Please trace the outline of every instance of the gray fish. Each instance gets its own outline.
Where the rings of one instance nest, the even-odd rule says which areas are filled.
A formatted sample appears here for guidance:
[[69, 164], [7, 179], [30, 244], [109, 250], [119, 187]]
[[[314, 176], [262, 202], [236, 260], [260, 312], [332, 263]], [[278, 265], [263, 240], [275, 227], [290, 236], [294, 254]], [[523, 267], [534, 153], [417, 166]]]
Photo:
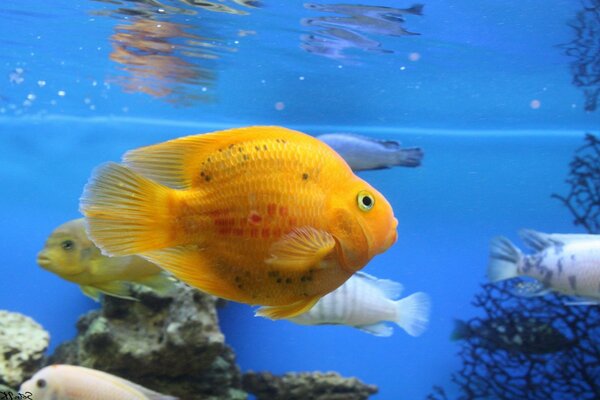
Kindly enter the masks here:
[[379, 169], [388, 168], [395, 166], [414, 167], [420, 166], [424, 154], [421, 148], [416, 147], [410, 148], [401, 148], [400, 143], [396, 141], [386, 140], [379, 140], [352, 134], [340, 133], [319, 135], [317, 138], [324, 142], [341, 155], [354, 171]]
[[[565, 294], [588, 298], [600, 304], [600, 235], [572, 234], [547, 234], [530, 230], [522, 230], [520, 234], [524, 242], [536, 252], [530, 255], [525, 255], [507, 239], [503, 237], [499, 237], [492, 240], [488, 270], [488, 277], [493, 282], [509, 279], [520, 276], [526, 276], [536, 279], [547, 288]], [[543, 294], [543, 290], [535, 289], [538, 293]]]
[[455, 320], [455, 328], [451, 336], [452, 340], [463, 340], [476, 339], [482, 342], [483, 348], [496, 349], [500, 348], [508, 351], [533, 354], [547, 354], [565, 350], [574, 345], [576, 341], [568, 338], [559, 330], [551, 325], [550, 321], [535, 318], [516, 315], [509, 318], [501, 318], [480, 320], [476, 319], [474, 323]]

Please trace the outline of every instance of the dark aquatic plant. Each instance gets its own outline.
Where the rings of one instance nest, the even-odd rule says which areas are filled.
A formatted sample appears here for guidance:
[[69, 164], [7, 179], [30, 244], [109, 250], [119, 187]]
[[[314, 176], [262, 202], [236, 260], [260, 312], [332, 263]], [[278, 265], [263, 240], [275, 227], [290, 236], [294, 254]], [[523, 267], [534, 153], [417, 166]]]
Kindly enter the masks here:
[[[457, 400], [491, 399], [572, 400], [600, 399], [600, 306], [586, 305], [566, 305], [568, 297], [555, 294], [533, 297], [516, 297], [514, 282], [506, 281], [495, 284], [482, 285], [482, 291], [476, 295], [473, 305], [482, 311], [483, 316], [472, 319], [465, 323], [468, 332], [487, 332], [482, 339], [482, 334], [471, 334], [463, 339], [459, 353], [462, 363], [461, 369], [452, 375], [452, 380], [458, 387]], [[571, 189], [566, 196], [556, 194], [552, 195], [563, 203], [573, 215], [575, 224], [583, 227], [590, 233], [600, 233], [600, 140], [592, 134], [586, 134], [584, 145], [577, 150], [571, 163], [567, 181]], [[571, 343], [559, 339], [554, 346], [544, 340], [543, 347], [538, 347], [541, 341], [535, 340], [514, 342], [515, 335], [499, 336], [489, 340], [492, 334], [486, 328], [493, 321], [502, 321], [504, 332], [514, 332], [525, 327], [523, 321], [533, 320], [547, 321], [553, 332], [558, 332]], [[442, 386], [434, 386], [433, 391], [426, 399], [432, 400], [444, 400], [450, 398]]]
[[583, 227], [590, 233], [596, 233], [600, 232], [600, 140], [595, 136], [589, 133], [585, 137], [585, 144], [577, 150], [572, 161], [569, 165], [570, 170], [566, 182], [570, 187], [569, 193], [565, 196], [554, 194], [551, 196], [558, 199], [564, 204], [574, 217], [574, 225]]
[[582, 0], [583, 8], [577, 14], [575, 20], [568, 24], [575, 33], [575, 38], [570, 42], [561, 46], [567, 55], [575, 59], [570, 63], [570, 68], [573, 75], [572, 84], [583, 89], [585, 98], [585, 111], [596, 111], [598, 100], [600, 96], [600, 0]]
[[[565, 305], [565, 297], [553, 294], [541, 297], [527, 298], [514, 296], [511, 281], [497, 284], [482, 285], [482, 291], [474, 298], [473, 305], [483, 311], [485, 317], [473, 318], [467, 322], [469, 328], [476, 331], [482, 329], [490, 320], [503, 321], [509, 330], [517, 331], [524, 317], [548, 321], [552, 328], [571, 341], [571, 345], [557, 344], [554, 349], [547, 345], [544, 352], [530, 351], [529, 345], [496, 346], [476, 335], [465, 338], [458, 353], [463, 363], [461, 369], [452, 375], [452, 381], [458, 385], [459, 392], [458, 399], [522, 399], [559, 400], [576, 399], [580, 400], [600, 398], [600, 306], [575, 306]], [[431, 400], [439, 400], [448, 398], [442, 387], [434, 387], [434, 393], [427, 397]]]

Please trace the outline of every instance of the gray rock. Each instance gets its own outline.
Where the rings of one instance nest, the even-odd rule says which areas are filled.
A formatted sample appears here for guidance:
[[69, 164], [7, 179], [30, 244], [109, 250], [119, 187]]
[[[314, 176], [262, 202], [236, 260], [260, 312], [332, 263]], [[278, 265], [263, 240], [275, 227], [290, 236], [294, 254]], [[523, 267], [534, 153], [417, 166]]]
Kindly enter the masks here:
[[243, 386], [246, 391], [255, 395], [257, 400], [363, 400], [378, 392], [378, 388], [372, 385], [368, 385], [355, 378], [345, 378], [334, 372], [292, 373], [288, 373], [282, 376], [276, 376], [267, 372], [250, 372], [243, 375]]
[[81, 317], [77, 325], [79, 335], [72, 341], [62, 344], [50, 358], [49, 363], [62, 363], [79, 365], [109, 372], [162, 393], [174, 395], [186, 400], [196, 400], [247, 399], [247, 394], [241, 390], [240, 373], [232, 350], [225, 344], [224, 337], [220, 330], [215, 309], [216, 298], [202, 293], [178, 282], [177, 289], [165, 297], [142, 287], [135, 287], [134, 295], [139, 301], [125, 300], [108, 296], [104, 297], [101, 310], [91, 312]]
[[0, 310], [0, 384], [4, 384], [11, 387], [18, 387], [20, 383], [32, 376], [43, 364], [44, 354], [48, 346], [50, 338], [48, 332], [44, 330], [41, 326], [30, 318], [21, 314], [2, 310]]

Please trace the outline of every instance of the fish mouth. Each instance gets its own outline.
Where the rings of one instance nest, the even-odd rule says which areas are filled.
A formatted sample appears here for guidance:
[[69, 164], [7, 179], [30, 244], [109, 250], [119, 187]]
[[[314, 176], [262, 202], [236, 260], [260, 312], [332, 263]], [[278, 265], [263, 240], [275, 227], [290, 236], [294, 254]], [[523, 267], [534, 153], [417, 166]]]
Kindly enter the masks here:
[[393, 226], [391, 230], [389, 235], [387, 237], [384, 244], [384, 248], [387, 249], [391, 247], [397, 240], [398, 235], [397, 233], [398, 219], [394, 218], [392, 226]]
[[43, 254], [38, 254], [36, 261], [38, 265], [44, 268], [46, 268], [50, 266], [51, 265], [51, 261], [50, 258]]

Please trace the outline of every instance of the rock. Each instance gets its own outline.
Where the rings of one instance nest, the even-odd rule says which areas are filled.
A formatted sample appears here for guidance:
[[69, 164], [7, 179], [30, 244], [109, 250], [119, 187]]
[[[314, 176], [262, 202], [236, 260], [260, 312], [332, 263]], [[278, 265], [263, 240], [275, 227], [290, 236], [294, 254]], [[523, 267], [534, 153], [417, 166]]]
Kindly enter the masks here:
[[345, 378], [334, 372], [322, 373], [318, 372], [308, 373], [288, 373], [282, 376], [276, 376], [267, 372], [256, 373], [251, 371], [243, 375], [243, 387], [246, 391], [255, 395], [257, 400], [303, 400], [307, 399], [316, 400], [362, 400], [379, 391], [375, 385], [368, 385], [355, 378]]
[[12, 387], [17, 387], [25, 380], [32, 376], [41, 366], [44, 360], [44, 354], [48, 346], [50, 337], [48, 332], [44, 330], [41, 326], [30, 318], [21, 314], [2, 310], [0, 310], [0, 383]]
[[144, 287], [135, 287], [134, 296], [140, 301], [133, 301], [105, 296], [100, 310], [90, 312], [80, 318], [77, 324], [79, 335], [72, 341], [63, 343], [50, 358], [49, 363], [68, 363], [98, 369], [114, 374], [159, 392], [176, 396], [186, 400], [206, 399], [211, 400], [226, 400], [247, 399], [247, 394], [241, 390], [241, 376], [232, 350], [226, 345], [219, 327], [215, 308], [216, 298], [193, 289], [183, 283], [177, 283], [177, 288], [170, 294], [162, 296]]

